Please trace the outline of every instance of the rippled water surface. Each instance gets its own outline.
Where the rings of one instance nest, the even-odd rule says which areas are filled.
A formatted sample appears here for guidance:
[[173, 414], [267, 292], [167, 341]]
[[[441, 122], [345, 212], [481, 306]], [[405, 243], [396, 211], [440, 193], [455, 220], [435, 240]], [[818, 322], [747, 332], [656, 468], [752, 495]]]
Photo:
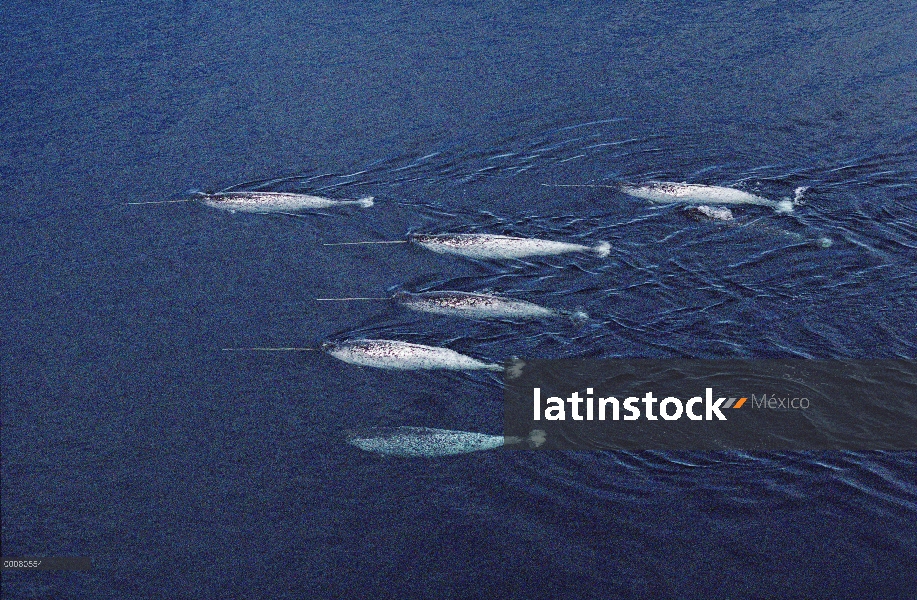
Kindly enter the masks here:
[[[491, 362], [511, 357], [906, 358], [917, 356], [917, 12], [912, 3], [648, 3], [371, 5], [178, 1], [126, 4], [7, 3], [0, 12], [3, 39], [0, 165], [3, 237], [2, 554], [93, 557], [91, 573], [4, 573], [3, 598], [626, 597], [911, 597], [917, 589], [917, 458], [914, 453], [486, 452], [432, 460], [378, 457], [345, 444], [347, 429], [411, 425], [499, 434], [502, 426], [502, 379], [495, 373], [393, 372], [354, 367], [320, 353], [226, 354], [227, 346], [312, 346], [330, 338], [386, 338], [447, 347]], [[316, 303], [315, 297], [388, 296], [401, 290], [490, 291], [590, 316], [589, 321], [469, 321], [412, 312], [391, 302]], [[331, 242], [404, 240], [409, 233], [502, 233], [586, 244], [611, 243], [609, 258], [578, 254], [502, 262], [474, 261], [430, 252], [416, 245], [321, 246]], [[228, 188], [303, 191], [337, 198], [376, 197], [375, 207], [328, 209], [295, 217], [226, 213], [191, 202], [131, 207], [122, 203], [182, 198], [190, 190]], [[656, 205], [623, 194], [613, 186], [647, 179], [731, 186], [777, 201], [808, 187], [795, 211], [783, 215], [766, 206], [733, 206], [728, 220], [682, 205]]]

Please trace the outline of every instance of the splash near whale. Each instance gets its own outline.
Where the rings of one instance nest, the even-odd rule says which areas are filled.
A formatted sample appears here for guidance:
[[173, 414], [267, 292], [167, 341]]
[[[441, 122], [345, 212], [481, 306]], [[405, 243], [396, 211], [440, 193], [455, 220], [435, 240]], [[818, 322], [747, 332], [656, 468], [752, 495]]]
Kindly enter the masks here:
[[728, 187], [694, 184], [652, 181], [641, 184], [623, 184], [619, 186], [620, 191], [631, 196], [661, 203], [716, 204], [741, 204], [766, 206], [772, 208], [778, 212], [792, 212], [794, 208], [799, 202], [806, 188], [796, 188], [794, 200], [784, 199], [779, 201], [775, 201], [740, 190]]
[[[350, 433], [347, 442], [362, 450], [379, 454], [403, 457], [424, 457], [428, 458], [457, 455], [494, 449], [506, 445], [522, 443], [522, 439], [518, 437], [507, 437], [468, 432], [421, 427], [398, 427], [394, 428], [375, 428], [364, 432]], [[535, 431], [527, 437], [530, 444], [536, 446], [544, 443], [543, 431]]]
[[351, 364], [397, 370], [421, 370], [434, 369], [457, 370], [480, 370], [503, 371], [503, 365], [480, 361], [447, 348], [429, 346], [393, 340], [383, 340], [365, 339], [360, 340], [337, 342], [328, 342], [322, 345], [322, 350], [334, 357]]

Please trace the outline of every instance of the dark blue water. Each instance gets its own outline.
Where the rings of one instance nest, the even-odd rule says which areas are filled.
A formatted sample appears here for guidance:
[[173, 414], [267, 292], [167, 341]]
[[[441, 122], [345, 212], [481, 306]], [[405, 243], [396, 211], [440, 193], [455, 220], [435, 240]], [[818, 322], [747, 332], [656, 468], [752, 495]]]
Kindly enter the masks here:
[[[0, 191], [2, 195], [2, 554], [93, 557], [95, 569], [84, 573], [3, 573], [3, 598], [331, 598], [335, 597], [544, 598], [917, 598], [917, 456], [913, 453], [480, 453], [436, 460], [382, 458], [345, 444], [347, 428], [414, 425], [499, 434], [502, 427], [502, 384], [494, 374], [399, 373], [353, 367], [322, 354], [226, 355], [223, 346], [309, 345], [333, 338], [366, 336], [444, 345], [476, 357], [696, 357], [917, 358], [917, 9], [910, 2], [516, 3], [336, 4], [173, 1], [175, 2], [5, 3], [0, 9]], [[491, 290], [593, 316], [583, 328], [564, 322], [468, 322], [415, 314], [388, 303], [322, 304], [315, 297], [387, 295], [398, 289]], [[473, 262], [434, 254], [416, 246], [322, 247], [321, 242], [400, 239], [411, 231], [501, 233], [589, 243], [612, 242], [610, 259], [570, 255], [504, 263]], [[785, 216], [765, 207], [735, 207], [733, 221], [706, 220], [681, 205], [659, 206], [603, 188], [554, 188], [543, 185], [652, 179], [734, 186], [776, 200], [810, 185], [802, 206]], [[299, 177], [269, 186], [337, 197], [376, 196], [375, 208], [318, 211], [301, 218], [224, 213], [193, 204], [121, 207], [285, 175]]]

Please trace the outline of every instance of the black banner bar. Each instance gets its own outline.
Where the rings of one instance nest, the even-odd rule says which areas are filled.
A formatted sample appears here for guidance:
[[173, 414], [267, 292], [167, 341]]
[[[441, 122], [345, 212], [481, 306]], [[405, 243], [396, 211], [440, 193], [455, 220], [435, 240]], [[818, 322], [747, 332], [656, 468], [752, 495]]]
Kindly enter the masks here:
[[917, 450], [917, 360], [849, 360], [825, 361], [798, 359], [764, 360], [618, 360], [510, 360], [505, 373], [505, 435], [538, 442], [506, 445], [507, 449], [731, 450]]

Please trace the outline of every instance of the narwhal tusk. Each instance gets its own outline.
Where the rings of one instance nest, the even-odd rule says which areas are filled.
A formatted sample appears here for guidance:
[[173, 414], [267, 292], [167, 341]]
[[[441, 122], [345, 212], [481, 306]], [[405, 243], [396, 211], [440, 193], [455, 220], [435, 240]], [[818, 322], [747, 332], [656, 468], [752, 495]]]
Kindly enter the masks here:
[[181, 199], [179, 200], [169, 200], [159, 201], [137, 202], [133, 202], [125, 203], [125, 205], [146, 205], [153, 204], [176, 203], [180, 203], [193, 201], [195, 199]]
[[246, 348], [223, 348], [222, 351], [320, 351], [320, 349], [312, 348], [290, 347], [248, 347]]
[[347, 298], [315, 298], [316, 301], [366, 301], [387, 300], [391, 300], [391, 297], [349, 297]]
[[547, 187], [578, 187], [601, 188], [616, 188], [619, 186], [611, 185], [589, 184], [551, 184], [543, 183], [540, 185]]
[[406, 240], [400, 240], [398, 241], [372, 241], [350, 242], [326, 243], [321, 244], [325, 246], [358, 245], [381, 244], [393, 244], [410, 243]]

